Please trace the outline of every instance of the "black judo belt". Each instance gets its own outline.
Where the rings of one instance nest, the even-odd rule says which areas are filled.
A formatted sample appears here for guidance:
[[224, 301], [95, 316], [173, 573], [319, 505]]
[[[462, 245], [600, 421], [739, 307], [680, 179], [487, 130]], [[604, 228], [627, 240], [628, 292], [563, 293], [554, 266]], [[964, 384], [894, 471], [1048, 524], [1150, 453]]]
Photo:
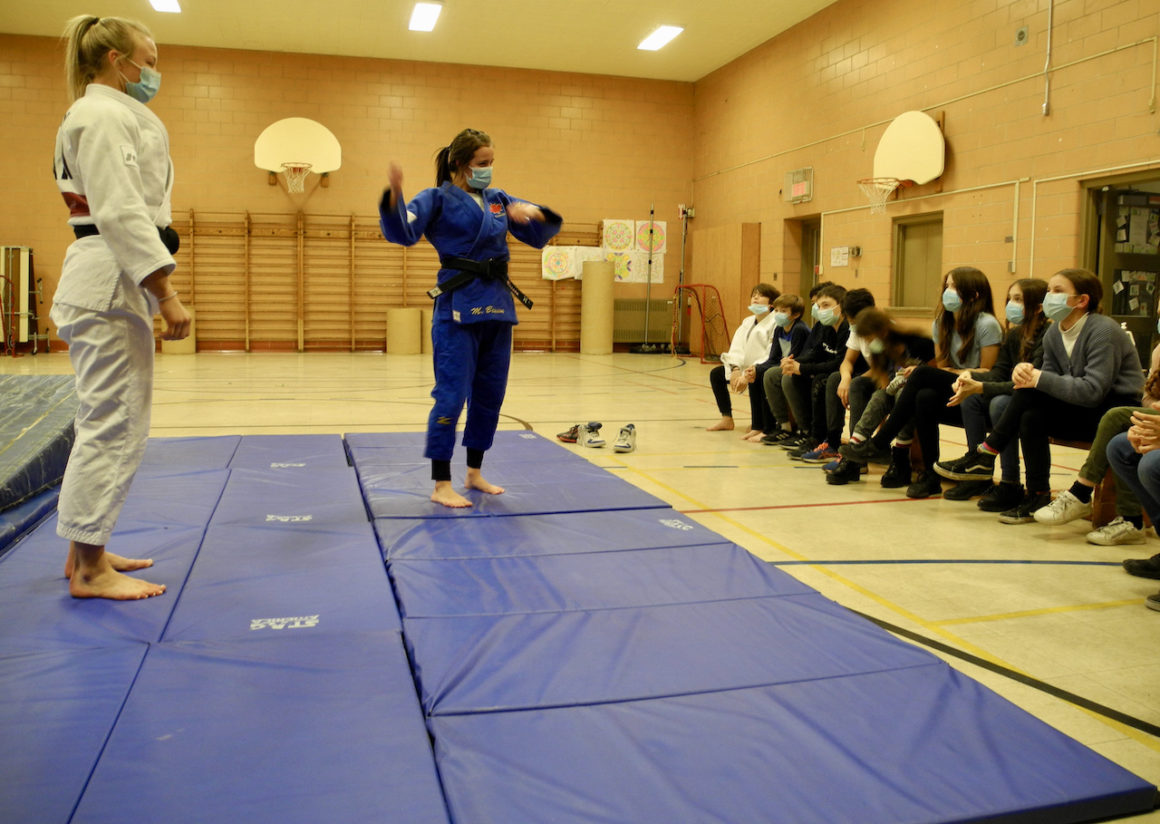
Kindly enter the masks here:
[[[159, 237], [171, 255], [176, 254], [180, 246], [180, 239], [178, 233], [170, 226], [165, 227], [157, 227]], [[79, 224], [72, 227], [77, 240], [85, 237], [96, 236], [100, 234], [98, 227], [94, 224]]]
[[504, 259], [494, 258], [483, 261], [477, 261], [465, 258], [452, 256], [440, 257], [441, 267], [456, 270], [456, 274], [427, 292], [428, 296], [433, 299], [461, 288], [477, 278], [502, 281], [516, 298], [529, 310], [533, 308], [533, 301], [524, 294], [508, 277], [508, 261]]

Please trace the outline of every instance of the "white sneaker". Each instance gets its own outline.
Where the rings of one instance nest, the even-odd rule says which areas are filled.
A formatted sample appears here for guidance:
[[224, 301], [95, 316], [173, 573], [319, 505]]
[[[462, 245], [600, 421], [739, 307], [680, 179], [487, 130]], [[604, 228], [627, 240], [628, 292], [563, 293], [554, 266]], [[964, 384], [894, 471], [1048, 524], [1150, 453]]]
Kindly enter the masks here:
[[628, 424], [621, 428], [617, 439], [614, 444], [614, 451], [620, 453], [627, 453], [635, 450], [636, 434], [635, 426], [632, 424]]
[[582, 446], [594, 448], [600, 448], [604, 446], [606, 442], [604, 438], [600, 435], [600, 431], [602, 424], [598, 422], [590, 422], [582, 428], [578, 441]]
[[1050, 504], [1037, 510], [1033, 514], [1034, 520], [1039, 523], [1047, 525], [1058, 525], [1065, 524], [1077, 519], [1090, 516], [1092, 509], [1091, 504], [1082, 502], [1069, 491], [1063, 491]]
[[1117, 517], [1106, 525], [1090, 532], [1086, 536], [1086, 540], [1090, 543], [1103, 546], [1112, 546], [1130, 544], [1143, 544], [1146, 540], [1145, 531], [1137, 528], [1132, 524], [1121, 517]]

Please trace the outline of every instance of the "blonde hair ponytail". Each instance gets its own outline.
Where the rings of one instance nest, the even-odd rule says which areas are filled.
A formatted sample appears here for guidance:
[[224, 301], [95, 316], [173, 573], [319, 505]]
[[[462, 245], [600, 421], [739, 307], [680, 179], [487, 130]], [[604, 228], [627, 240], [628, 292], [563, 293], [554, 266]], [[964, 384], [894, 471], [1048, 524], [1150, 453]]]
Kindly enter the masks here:
[[89, 83], [103, 70], [102, 61], [109, 51], [114, 50], [128, 56], [135, 51], [140, 36], [153, 37], [142, 23], [117, 17], [102, 18], [90, 15], [78, 15], [67, 22], [63, 36], [66, 42], [65, 66], [67, 86], [72, 100], [82, 97]]

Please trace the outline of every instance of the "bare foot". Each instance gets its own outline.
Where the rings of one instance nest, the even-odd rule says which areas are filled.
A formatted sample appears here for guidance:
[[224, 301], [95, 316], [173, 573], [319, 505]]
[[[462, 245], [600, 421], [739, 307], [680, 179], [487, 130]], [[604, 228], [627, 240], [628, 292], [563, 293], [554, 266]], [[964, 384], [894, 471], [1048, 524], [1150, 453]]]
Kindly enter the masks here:
[[730, 431], [734, 429], [734, 420], [730, 417], [723, 417], [720, 421], [712, 426], [707, 427], [706, 431]]
[[755, 436], [759, 439], [763, 434], [760, 430], [755, 430], [751, 429], [745, 433], [742, 437], [742, 439], [747, 441], [754, 440]]
[[470, 501], [455, 491], [450, 481], [437, 481], [435, 487], [435, 489], [430, 498], [431, 501], [451, 508], [467, 508], [473, 506]]
[[[114, 570], [122, 572], [135, 571], [151, 567], [154, 563], [152, 559], [138, 559], [128, 558], [106, 551], [103, 556], [108, 559], [110, 564]], [[75, 565], [75, 551], [70, 548], [65, 567], [65, 577], [71, 579]]]
[[486, 493], [494, 495], [502, 494], [505, 490], [504, 488], [490, 483], [483, 478], [478, 470], [469, 469], [467, 473], [466, 482], [466, 487], [477, 489]]
[[88, 572], [77, 571], [70, 579], [69, 586], [70, 594], [76, 598], [103, 598], [115, 600], [138, 600], [160, 595], [166, 591], [166, 587], [130, 577], [114, 569], [110, 565]]

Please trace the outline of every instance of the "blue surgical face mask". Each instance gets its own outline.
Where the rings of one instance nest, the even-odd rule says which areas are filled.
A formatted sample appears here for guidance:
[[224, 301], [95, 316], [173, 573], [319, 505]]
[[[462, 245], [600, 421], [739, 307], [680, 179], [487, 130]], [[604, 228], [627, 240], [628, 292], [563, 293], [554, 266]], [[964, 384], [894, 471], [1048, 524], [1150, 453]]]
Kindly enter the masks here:
[[136, 100], [144, 104], [150, 102], [159, 90], [161, 82], [161, 74], [148, 66], [141, 66], [126, 58], [128, 62], [140, 69], [140, 79], [136, 82], [132, 82], [122, 76], [126, 81], [125, 93]]
[[885, 349], [885, 344], [883, 340], [878, 338], [874, 338], [869, 341], [868, 346], [869, 351], [873, 354], [882, 354]]
[[750, 304], [748, 308], [750, 312], [756, 316], [760, 316], [769, 312], [769, 306], [765, 304], [755, 304]]
[[784, 312], [774, 312], [773, 314], [774, 324], [778, 327], [785, 327], [789, 318], [789, 314]]
[[837, 308], [830, 308], [818, 309], [815, 305], [816, 315], [816, 321], [821, 323], [826, 326], [833, 326], [837, 324], [839, 316]]
[[1067, 301], [1070, 296], [1061, 292], [1054, 292], [1046, 294], [1043, 301], [1043, 310], [1045, 315], [1050, 319], [1058, 323], [1067, 318], [1073, 310], [1073, 307], [1067, 305]]
[[811, 315], [812, 319], [816, 324], [820, 319], [820, 311], [817, 304], [815, 303], [811, 305]]
[[1023, 323], [1025, 317], [1023, 304], [1010, 301], [1006, 305], [1005, 310], [1006, 318], [1011, 325], [1019, 325]]
[[469, 167], [469, 173], [466, 181], [468, 186], [474, 189], [481, 190], [490, 186], [492, 178], [492, 167]]
[[1158, 317], [1157, 324], [1157, 333], [1160, 334], [1160, 317]]
[[956, 290], [947, 286], [942, 295], [942, 303], [945, 309], [953, 313], [959, 310], [962, 305], [962, 301]]

